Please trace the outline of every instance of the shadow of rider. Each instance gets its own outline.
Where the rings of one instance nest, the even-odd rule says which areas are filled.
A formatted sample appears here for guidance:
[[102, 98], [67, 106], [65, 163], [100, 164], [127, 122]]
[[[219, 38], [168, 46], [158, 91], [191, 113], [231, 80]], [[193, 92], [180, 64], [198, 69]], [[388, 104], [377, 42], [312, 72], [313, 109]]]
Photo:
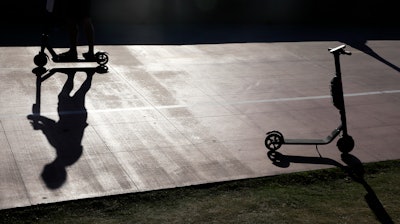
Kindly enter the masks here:
[[45, 165], [41, 175], [47, 187], [51, 189], [56, 189], [62, 186], [67, 177], [66, 167], [71, 165], [78, 161], [81, 156], [83, 151], [83, 147], [81, 143], [85, 129], [88, 125], [87, 120], [87, 111], [85, 107], [85, 96], [91, 86], [92, 78], [95, 72], [87, 71], [87, 77], [75, 94], [71, 96], [74, 85], [74, 79], [76, 70], [62, 70], [68, 77], [61, 91], [58, 96], [58, 108], [57, 108], [59, 119], [57, 122], [44, 116], [38, 115], [29, 115], [28, 119], [33, 120], [32, 124], [36, 130], [42, 130], [51, 145], [55, 148], [57, 156], [54, 161]]

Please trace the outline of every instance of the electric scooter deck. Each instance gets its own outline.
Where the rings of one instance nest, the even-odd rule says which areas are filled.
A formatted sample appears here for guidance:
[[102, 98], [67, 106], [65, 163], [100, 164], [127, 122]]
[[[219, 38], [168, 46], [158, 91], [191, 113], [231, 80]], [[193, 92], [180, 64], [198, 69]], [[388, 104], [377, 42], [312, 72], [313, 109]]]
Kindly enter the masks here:
[[[297, 144], [306, 145], [325, 145], [330, 143], [339, 135], [342, 130], [342, 125], [339, 126], [339, 127], [332, 131], [330, 135], [323, 139], [284, 139], [283, 136], [279, 136], [282, 138], [282, 144], [288, 144], [288, 145], [292, 144], [297, 145]], [[276, 134], [277, 136], [281, 135], [280, 132], [276, 131], [272, 131], [272, 132], [267, 133], [268, 135], [272, 134]]]
[[106, 55], [107, 53], [102, 51], [98, 51], [93, 58], [91, 58], [87, 59], [82, 57], [78, 57], [73, 59], [69, 58], [64, 58], [59, 56], [61, 55], [55, 55], [55, 57], [52, 57], [52, 61], [56, 63], [70, 63], [77, 62], [75, 63], [91, 62], [95, 62], [100, 64], [100, 60], [103, 60], [99, 57], [104, 57], [105, 53]]

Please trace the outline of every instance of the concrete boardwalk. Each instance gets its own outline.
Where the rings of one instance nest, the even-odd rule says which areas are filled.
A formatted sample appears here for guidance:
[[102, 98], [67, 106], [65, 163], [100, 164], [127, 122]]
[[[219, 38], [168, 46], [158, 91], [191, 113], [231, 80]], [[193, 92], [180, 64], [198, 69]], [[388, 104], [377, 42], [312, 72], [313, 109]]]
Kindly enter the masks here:
[[[277, 129], [288, 138], [325, 138], [340, 122], [339, 112], [331, 103], [329, 86], [334, 72], [333, 56], [326, 49], [344, 44], [338, 41], [310, 41], [306, 42], [276, 42], [170, 45], [101, 45], [96, 48], [110, 53], [109, 72], [105, 74], [93, 73], [94, 69], [83, 69], [97, 64], [56, 64], [50, 61], [45, 67], [54, 74], [37, 83], [32, 58], [38, 53], [39, 47], [0, 47], [0, 209], [4, 209], [46, 203], [207, 183], [282, 174], [292, 172], [332, 167], [337, 162], [342, 163], [335, 142], [318, 148], [324, 159], [320, 159], [314, 146], [285, 145], [278, 151], [292, 159], [285, 167], [275, 166], [269, 159], [264, 145], [265, 133]], [[363, 162], [368, 162], [400, 159], [400, 53], [400, 40], [370, 40], [362, 48], [346, 47], [354, 55], [341, 57], [343, 78], [349, 132], [357, 144], [351, 154]], [[31, 114], [33, 103], [40, 107], [40, 119], [34, 128], [27, 116]]]

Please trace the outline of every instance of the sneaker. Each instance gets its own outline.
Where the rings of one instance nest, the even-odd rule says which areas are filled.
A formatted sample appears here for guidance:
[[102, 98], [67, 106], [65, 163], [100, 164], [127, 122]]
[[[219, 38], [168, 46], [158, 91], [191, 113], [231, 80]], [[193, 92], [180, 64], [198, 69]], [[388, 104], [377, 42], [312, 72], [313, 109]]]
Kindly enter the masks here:
[[58, 55], [58, 59], [61, 61], [73, 61], [78, 59], [77, 57], [77, 53], [78, 52], [74, 51], [69, 50], [69, 51], [62, 53]]
[[96, 60], [95, 54], [92, 52], [87, 52], [82, 54], [85, 59], [89, 61], [93, 61]]

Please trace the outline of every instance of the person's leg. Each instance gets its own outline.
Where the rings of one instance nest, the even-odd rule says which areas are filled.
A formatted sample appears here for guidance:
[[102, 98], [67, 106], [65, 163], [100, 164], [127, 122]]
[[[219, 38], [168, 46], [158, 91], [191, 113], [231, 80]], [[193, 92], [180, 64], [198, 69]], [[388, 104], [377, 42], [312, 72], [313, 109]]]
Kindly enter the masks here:
[[60, 54], [59, 57], [66, 60], [72, 60], [77, 59], [77, 53], [78, 33], [78, 26], [74, 19], [70, 18], [68, 18], [67, 21], [67, 27], [69, 35], [69, 45], [70, 43], [69, 49], [68, 51]]
[[89, 56], [90, 57], [94, 56], [94, 28], [90, 17], [85, 17], [82, 22], [83, 23], [83, 27], [86, 37], [88, 44], [88, 52], [84, 54], [85, 57]]
[[79, 0], [57, 0], [58, 4], [60, 4], [60, 5], [62, 12], [62, 16], [64, 19], [66, 27], [68, 33], [69, 45], [69, 49], [68, 51], [61, 54], [59, 56], [61, 60], [65, 60], [67, 61], [77, 59], [77, 55], [78, 33], [78, 15], [76, 12], [79, 5]]
[[68, 26], [69, 31], [70, 47], [70, 52], [76, 54], [77, 52], [78, 33], [78, 26], [76, 22], [72, 19], [69, 19]]
[[84, 53], [83, 56], [87, 59], [93, 59], [94, 57], [94, 29], [91, 18], [91, 0], [79, 0], [79, 1], [81, 5], [80, 10], [81, 8], [82, 24], [83, 30], [85, 33], [88, 46], [88, 52]]

